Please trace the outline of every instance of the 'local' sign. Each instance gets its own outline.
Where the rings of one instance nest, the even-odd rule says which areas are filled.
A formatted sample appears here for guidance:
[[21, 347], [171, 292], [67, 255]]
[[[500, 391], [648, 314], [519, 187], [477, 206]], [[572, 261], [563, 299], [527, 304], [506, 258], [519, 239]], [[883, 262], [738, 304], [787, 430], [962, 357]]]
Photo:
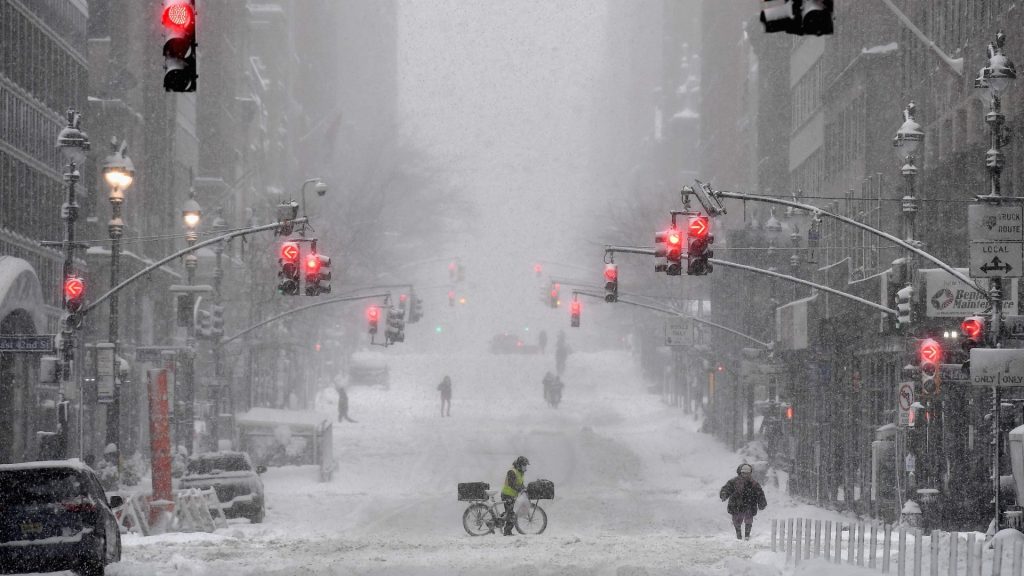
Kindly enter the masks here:
[[976, 386], [997, 387], [1024, 387], [1024, 349], [1007, 349], [973, 348], [970, 353], [970, 363], [971, 383]]
[[971, 278], [988, 278], [1021, 277], [1024, 266], [1024, 243], [1018, 242], [971, 242], [969, 250], [969, 270]]

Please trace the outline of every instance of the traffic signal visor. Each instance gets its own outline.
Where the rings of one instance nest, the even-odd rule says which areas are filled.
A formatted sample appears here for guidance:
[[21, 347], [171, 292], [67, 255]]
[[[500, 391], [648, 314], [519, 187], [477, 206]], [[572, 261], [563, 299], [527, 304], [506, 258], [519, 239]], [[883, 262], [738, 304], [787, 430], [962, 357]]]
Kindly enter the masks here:
[[940, 344], [936, 340], [928, 338], [922, 341], [919, 350], [919, 358], [922, 363], [940, 364], [942, 360], [943, 352]]
[[298, 244], [293, 242], [286, 242], [281, 245], [280, 255], [281, 259], [286, 262], [296, 262], [300, 256], [300, 250]]
[[81, 308], [84, 302], [84, 295], [85, 287], [84, 280], [77, 276], [69, 276], [65, 278], [63, 289], [66, 305], [66, 309], [71, 312], [76, 312]]
[[963, 349], [968, 352], [973, 348], [983, 344], [985, 337], [985, 318], [980, 316], [972, 316], [964, 319], [961, 325], [961, 333], [964, 339], [962, 343]]

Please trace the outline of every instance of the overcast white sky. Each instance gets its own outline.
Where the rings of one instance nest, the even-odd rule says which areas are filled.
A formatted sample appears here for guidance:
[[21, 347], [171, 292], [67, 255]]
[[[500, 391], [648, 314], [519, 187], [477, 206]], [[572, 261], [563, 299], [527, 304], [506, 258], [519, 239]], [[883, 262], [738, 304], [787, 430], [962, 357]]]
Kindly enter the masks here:
[[[582, 240], [591, 206], [605, 201], [594, 197], [589, 145], [593, 140], [595, 103], [607, 86], [604, 82], [606, 8], [603, 2], [591, 0], [480, 0], [400, 0], [399, 63], [401, 116], [407, 133], [443, 162], [454, 183], [464, 188], [480, 207], [477, 234], [462, 248], [473, 302], [505, 317], [527, 321], [532, 313], [552, 321], [552, 315], [537, 304], [537, 281], [531, 270], [535, 260], [573, 262], [574, 240]], [[589, 257], [580, 260], [594, 267], [593, 282], [600, 280], [602, 262]], [[562, 275], [587, 276], [584, 272], [562, 269]], [[568, 328], [568, 319], [559, 315], [557, 327]], [[559, 273], [551, 265], [544, 272]]]

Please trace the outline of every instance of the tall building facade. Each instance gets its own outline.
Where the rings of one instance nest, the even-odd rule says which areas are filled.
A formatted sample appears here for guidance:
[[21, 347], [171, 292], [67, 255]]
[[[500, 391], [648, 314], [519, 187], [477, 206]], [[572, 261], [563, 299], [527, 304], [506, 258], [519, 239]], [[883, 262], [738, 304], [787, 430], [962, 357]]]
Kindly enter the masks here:
[[[959, 370], [943, 370], [941, 392], [929, 395], [917, 386], [921, 407], [916, 427], [897, 427], [897, 388], [900, 382], [920, 380], [903, 366], [916, 362], [916, 339], [931, 336], [941, 341], [950, 367], [966, 359], [956, 339], [945, 338], [965, 316], [979, 311], [970, 302], [939, 298], [955, 282], [923, 261], [915, 278], [908, 278], [902, 261], [906, 251], [847, 225], [794, 210], [741, 209], [752, 214], [725, 246], [745, 248], [759, 267], [785, 271], [893, 308], [896, 289], [914, 283], [917, 320], [911, 335], [896, 332], [890, 318], [843, 299], [758, 279], [760, 312], [744, 308], [752, 296], [731, 288], [751, 278], [717, 271], [714, 307], [725, 325], [759, 319], [747, 328], [773, 339], [772, 370], [749, 388], [756, 389], [765, 421], [781, 418], [771, 406], [788, 405], [790, 420], [761, 428], [773, 464], [789, 473], [789, 491], [843, 509], [894, 518], [907, 498], [935, 506], [935, 516], [950, 526], [983, 526], [989, 513], [991, 457], [985, 420], [989, 393], [972, 389]], [[950, 224], [965, 217], [967, 203], [987, 191], [987, 98], [973, 88], [974, 78], [987, 59], [986, 48], [1000, 28], [1009, 32], [1006, 53], [1020, 60], [1024, 40], [1013, 33], [1021, 28], [1021, 15], [1011, 2], [946, 2], [880, 1], [836, 4], [836, 35], [819, 38], [766, 35], [757, 23], [757, 7], [733, 15], [725, 29], [745, 19], [757, 65], [757, 162], [753, 189], [776, 197], [795, 198], [901, 237], [906, 183], [891, 141], [904, 121], [902, 110], [913, 100], [926, 143], [918, 154], [916, 237], [931, 254], [955, 266], [967, 267], [967, 239], [962, 228]], [[1009, 149], [1002, 179], [1004, 195], [1014, 195], [1021, 185], [1024, 156]], [[731, 133], [732, 124], [712, 127], [703, 146], [713, 155], [705, 169], [726, 161], [726, 151], [713, 144]], [[1002, 101], [1012, 126], [1020, 126], [1021, 88], [1013, 87]], [[704, 79], [706, 103], [734, 97], [734, 87]], [[721, 400], [743, 416], [755, 408], [742, 393], [730, 397], [727, 387]], [[741, 417], [716, 432], [752, 438], [756, 432]], [[741, 342], [716, 351], [739, 362]], [[705, 69], [720, 68], [708, 59], [730, 57], [706, 50]], [[1011, 313], [1016, 313], [1017, 293], [1011, 293]], [[723, 24], [707, 21], [705, 30]]]
[[[84, 110], [88, 86], [86, 28], [89, 14], [86, 0], [0, 0], [0, 334], [55, 333], [60, 314], [63, 254], [58, 250], [40, 247], [42, 241], [60, 241], [64, 235], [60, 209], [66, 196], [63, 180], [64, 162], [55, 145], [58, 133], [66, 125], [65, 110], [70, 107]], [[18, 461], [38, 455], [37, 431], [54, 431], [56, 424], [55, 407], [61, 391], [55, 384], [40, 384], [38, 354], [0, 353], [0, 462]], [[86, 188], [84, 178], [77, 189], [84, 199]]]

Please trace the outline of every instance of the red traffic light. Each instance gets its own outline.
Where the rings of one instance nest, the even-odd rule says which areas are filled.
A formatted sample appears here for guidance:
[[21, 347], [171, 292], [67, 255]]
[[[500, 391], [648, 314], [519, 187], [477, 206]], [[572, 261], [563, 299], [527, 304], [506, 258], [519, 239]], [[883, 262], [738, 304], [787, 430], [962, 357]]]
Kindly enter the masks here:
[[407, 301], [408, 296], [405, 294], [400, 294], [399, 299], [400, 302], [403, 303]]
[[669, 245], [674, 246], [681, 246], [682, 238], [680, 232], [674, 228], [669, 230], [666, 236], [666, 240]]
[[690, 237], [703, 238], [709, 233], [710, 227], [709, 221], [707, 217], [699, 216], [690, 219], [688, 230], [688, 234]]
[[577, 300], [571, 301], [571, 315], [579, 315], [581, 311], [581, 303]]
[[63, 289], [66, 300], [76, 300], [83, 295], [85, 286], [82, 278], [75, 276], [69, 276], [65, 278]]
[[376, 306], [372, 306], [367, 309], [367, 317], [370, 322], [375, 322], [378, 320], [380, 312], [379, 308]]
[[794, 414], [794, 410], [792, 406], [787, 406], [785, 410], [785, 419], [791, 421], [793, 418]]
[[617, 281], [617, 266], [614, 264], [606, 264], [604, 272], [604, 276], [608, 282], [613, 282]]
[[942, 349], [940, 344], [933, 339], [926, 339], [920, 344], [919, 355], [922, 362], [939, 363], [942, 358]]
[[194, 9], [189, 0], [177, 0], [165, 4], [162, 19], [164, 27], [186, 29], [194, 25], [195, 18]]
[[974, 318], [968, 318], [963, 321], [961, 325], [961, 331], [968, 339], [976, 340], [981, 338], [984, 328], [984, 324], [980, 319]]
[[281, 245], [280, 255], [283, 260], [289, 262], [293, 262], [297, 261], [300, 255], [300, 250], [298, 244], [293, 242], [287, 242]]
[[321, 266], [321, 262], [319, 256], [315, 254], [309, 254], [306, 259], [306, 269], [308, 274], [315, 274], [319, 272]]
[[534, 265], [534, 272], [539, 276], [542, 272], [542, 265], [538, 263]]

